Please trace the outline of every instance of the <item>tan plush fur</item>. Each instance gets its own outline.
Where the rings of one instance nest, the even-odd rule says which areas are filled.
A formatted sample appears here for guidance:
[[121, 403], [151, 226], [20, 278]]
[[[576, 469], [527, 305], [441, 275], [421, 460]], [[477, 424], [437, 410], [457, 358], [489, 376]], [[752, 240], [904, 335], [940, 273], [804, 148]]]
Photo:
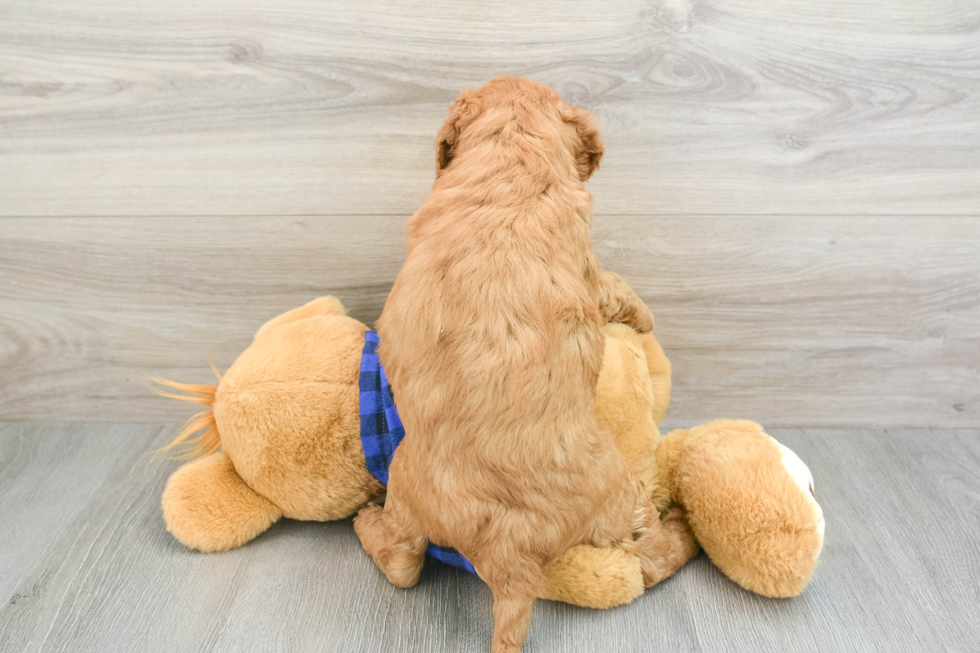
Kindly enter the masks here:
[[669, 434], [660, 448], [664, 479], [669, 483], [672, 497], [686, 507], [700, 544], [719, 568], [745, 588], [770, 597], [785, 597], [798, 595], [810, 580], [823, 539], [815, 520], [813, 504], [786, 472], [779, 450], [758, 424], [745, 421], [720, 420]]
[[769, 597], [788, 597], [800, 594], [811, 578], [824, 539], [819, 525], [823, 515], [786, 469], [778, 445], [753, 421], [718, 420], [661, 436], [658, 429], [669, 401], [670, 365], [657, 341], [649, 334], [641, 335], [622, 325], [608, 325], [603, 368], [599, 380], [596, 413], [600, 425], [615, 434], [617, 442], [660, 513], [669, 513], [672, 505], [682, 506], [698, 541], [718, 567], [742, 587]]
[[563, 555], [545, 567], [543, 574], [543, 587], [538, 598], [569, 602], [585, 607], [605, 609], [625, 604], [642, 594], [644, 587], [639, 557], [619, 547], [598, 548], [588, 545], [577, 545], [565, 551]]
[[501, 77], [459, 96], [439, 134], [437, 179], [424, 205], [408, 220], [407, 256], [378, 322], [381, 356], [407, 433], [391, 464], [385, 506], [361, 509], [354, 525], [363, 545], [394, 585], [407, 588], [417, 582], [428, 542], [454, 547], [469, 559], [494, 594], [493, 652], [520, 651], [529, 625], [534, 598], [543, 592], [542, 569], [577, 543], [622, 547], [639, 556], [646, 587], [672, 575], [697, 549], [684, 519], [661, 521], [611, 436], [597, 427], [594, 405], [603, 351], [602, 325], [617, 320], [647, 332], [654, 326], [650, 311], [618, 276], [600, 273], [589, 243], [592, 201], [583, 184], [596, 168], [603, 148], [586, 112], [565, 105], [553, 90], [527, 79]]
[[170, 531], [189, 547], [206, 551], [226, 550], [240, 546], [266, 530], [283, 515], [277, 506], [254, 490], [241, 479], [228, 455], [218, 451], [182, 466], [171, 478], [162, 498], [164, 516]]
[[308, 307], [287, 320], [263, 327], [256, 337], [264, 346], [248, 348], [224, 376], [216, 394], [214, 412], [225, 450], [233, 453], [236, 471], [248, 485], [277, 505], [285, 517], [307, 520], [331, 520], [348, 516], [383, 487], [366, 469], [359, 441], [358, 378], [365, 325], [346, 316], [328, 313], [311, 319], [303, 319], [313, 308], [343, 310], [335, 299], [332, 304]]
[[[167, 527], [183, 544], [201, 551], [223, 551], [242, 545], [262, 532], [285, 512], [271, 497], [276, 496], [297, 518], [326, 520], [347, 517], [384, 490], [366, 470], [359, 438], [357, 382], [364, 325], [343, 315], [343, 307], [333, 298], [321, 298], [268, 322], [216, 386], [208, 386], [215, 405], [209, 406], [223, 444], [222, 452], [187, 463], [172, 475], [162, 500]], [[656, 429], [669, 403], [670, 365], [652, 334], [639, 335], [622, 325], [608, 325], [605, 330], [605, 357], [599, 378], [596, 411], [600, 425], [610, 430], [632, 466], [638, 472], [658, 510], [667, 511], [674, 502], [673, 491], [682, 492], [698, 537], [706, 542], [722, 569], [746, 587], [773, 596], [791, 596], [801, 591], [800, 579], [810, 577], [816, 556], [812, 538], [803, 540], [805, 555], [793, 556], [801, 542], [781, 535], [780, 530], [802, 532], [814, 529], [813, 515], [799, 509], [789, 513], [793, 520], [781, 524], [759, 523], [750, 512], [728, 520], [724, 509], [732, 504], [710, 484], [729, 485], [725, 478], [737, 479], [742, 494], [755, 495], [759, 503], [770, 502], [789, 481], [785, 469], [766, 453], [761, 473], [745, 476], [729, 460], [713, 453], [712, 447], [739, 448], [739, 438], [751, 436], [751, 430], [726, 428], [726, 420], [662, 438]], [[546, 568], [541, 597], [597, 608], [608, 608], [631, 601], [643, 591], [639, 560], [619, 549], [576, 546]], [[687, 481], [675, 489], [678, 472], [687, 460], [696, 461], [700, 472], [680, 475]], [[723, 438], [698, 437], [682, 447], [692, 433], [725, 433]], [[254, 464], [267, 451], [271, 465]], [[237, 470], [239, 463], [252, 481], [247, 484]]]

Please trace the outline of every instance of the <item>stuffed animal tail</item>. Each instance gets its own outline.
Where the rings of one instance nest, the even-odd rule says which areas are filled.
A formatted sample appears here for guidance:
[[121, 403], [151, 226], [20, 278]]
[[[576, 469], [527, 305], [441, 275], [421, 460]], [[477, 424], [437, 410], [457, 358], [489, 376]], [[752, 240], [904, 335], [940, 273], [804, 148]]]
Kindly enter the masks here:
[[[218, 386], [205, 384], [186, 384], [159, 378], [152, 378], [155, 383], [179, 391], [183, 394], [172, 393], [162, 389], [153, 389], [158, 395], [203, 405], [207, 409], [194, 415], [184, 424], [176, 437], [167, 445], [159, 450], [158, 455], [173, 451], [175, 459], [191, 459], [215, 453], [221, 448], [221, 442], [212, 408]], [[212, 361], [211, 366], [220, 384], [221, 377]], [[197, 437], [191, 437], [198, 433]]]

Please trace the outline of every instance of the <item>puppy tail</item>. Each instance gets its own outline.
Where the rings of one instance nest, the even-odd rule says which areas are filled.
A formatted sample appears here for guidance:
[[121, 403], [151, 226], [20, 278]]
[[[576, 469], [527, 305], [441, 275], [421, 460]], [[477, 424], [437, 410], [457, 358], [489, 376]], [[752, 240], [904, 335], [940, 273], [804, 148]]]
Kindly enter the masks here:
[[[156, 452], [160, 455], [171, 453], [170, 457], [176, 459], [192, 459], [217, 452], [221, 446], [221, 441], [213, 411], [213, 406], [218, 385], [180, 383], [160, 378], [153, 378], [152, 381], [161, 386], [180, 391], [180, 395], [162, 388], [153, 388], [154, 392], [159, 395], [188, 402], [204, 405], [206, 409], [194, 415], [184, 424], [175, 438], [168, 444]], [[220, 385], [221, 377], [213, 363], [209, 361]]]

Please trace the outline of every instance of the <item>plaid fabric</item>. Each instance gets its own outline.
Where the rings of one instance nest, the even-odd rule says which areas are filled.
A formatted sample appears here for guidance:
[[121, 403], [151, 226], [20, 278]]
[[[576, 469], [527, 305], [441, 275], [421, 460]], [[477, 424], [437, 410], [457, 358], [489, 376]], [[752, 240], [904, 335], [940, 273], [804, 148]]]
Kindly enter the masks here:
[[476, 574], [474, 567], [468, 560], [457, 551], [449, 547], [444, 547], [430, 543], [427, 548], [426, 553], [431, 557], [447, 564], [465, 569], [471, 573]]
[[395, 450], [405, 435], [383, 368], [376, 352], [379, 341], [377, 331], [367, 331], [365, 335], [365, 344], [362, 354], [359, 381], [360, 398], [359, 407], [362, 446], [365, 456], [367, 469], [383, 484], [388, 484], [388, 470]]
[[[379, 342], [377, 331], [366, 331], [359, 378], [359, 393], [360, 436], [368, 471], [384, 484], [388, 484], [388, 469], [395, 451], [405, 435], [383, 367], [376, 353]], [[476, 573], [471, 563], [455, 550], [430, 543], [426, 551], [428, 555], [447, 564], [463, 568], [472, 573]]]

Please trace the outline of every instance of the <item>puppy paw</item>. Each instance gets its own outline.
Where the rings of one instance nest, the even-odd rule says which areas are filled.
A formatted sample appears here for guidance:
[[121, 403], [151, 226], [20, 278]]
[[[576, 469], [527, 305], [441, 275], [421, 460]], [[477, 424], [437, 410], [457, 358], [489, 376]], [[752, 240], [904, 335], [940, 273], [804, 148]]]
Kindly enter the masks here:
[[627, 317], [626, 324], [640, 333], [648, 333], [653, 331], [654, 327], [654, 317], [652, 311], [646, 304], [640, 303]]
[[354, 528], [365, 549], [372, 555], [378, 544], [382, 533], [383, 507], [370, 503], [357, 512], [359, 513], [354, 517]]
[[651, 310], [636, 294], [619, 275], [605, 270], [601, 275], [602, 281], [599, 294], [599, 310], [608, 322], [625, 324], [641, 333], [647, 333], [652, 331], [654, 327], [654, 318]]
[[652, 534], [651, 541], [646, 550], [646, 560], [641, 560], [641, 568], [645, 587], [649, 587], [671, 576], [696, 554], [699, 548], [688, 521], [686, 512], [678, 506], [673, 506], [662, 513], [656, 529]]
[[661, 517], [661, 522], [672, 543], [670, 555], [674, 558], [678, 568], [699, 552], [699, 546], [690, 525], [686, 511], [678, 505], [669, 508]]

